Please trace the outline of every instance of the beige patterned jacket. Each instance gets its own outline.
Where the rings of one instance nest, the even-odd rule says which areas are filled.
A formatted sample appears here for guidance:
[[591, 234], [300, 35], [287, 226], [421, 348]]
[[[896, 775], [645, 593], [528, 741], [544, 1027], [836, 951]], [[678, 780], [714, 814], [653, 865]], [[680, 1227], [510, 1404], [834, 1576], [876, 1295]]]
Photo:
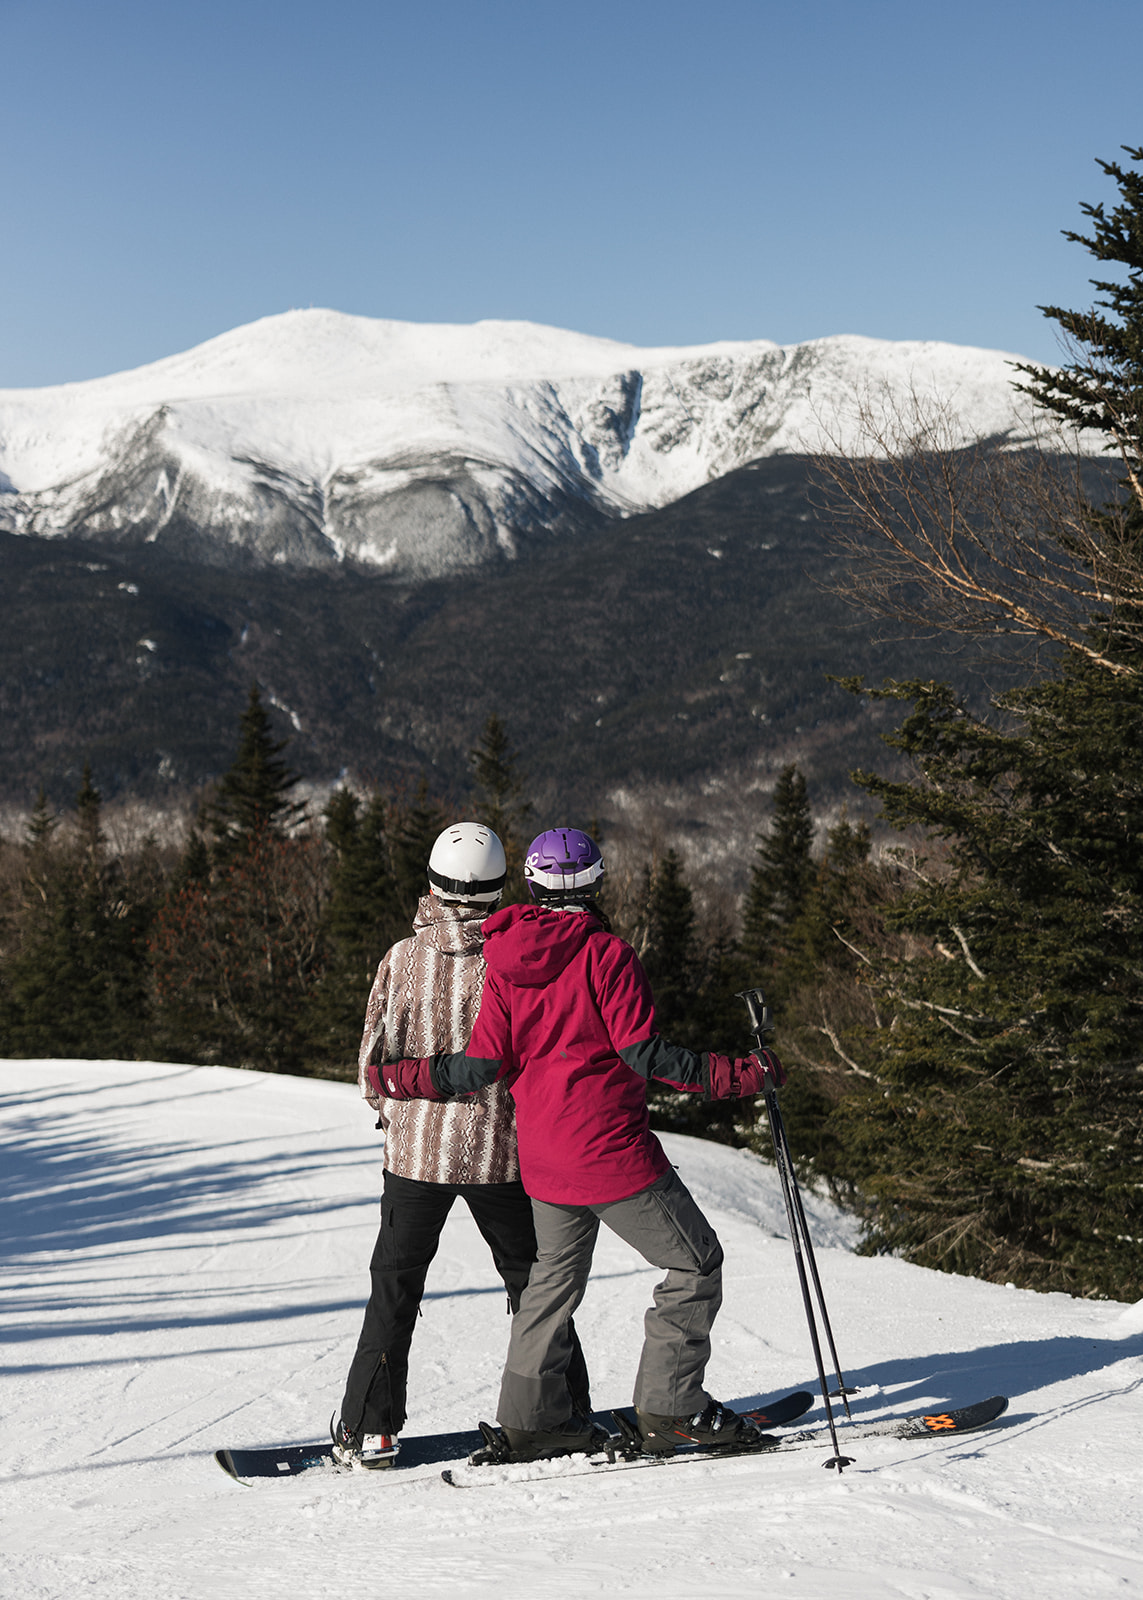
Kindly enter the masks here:
[[420, 899], [413, 925], [414, 936], [396, 943], [381, 960], [369, 997], [359, 1058], [359, 1081], [364, 1098], [379, 1112], [385, 1131], [385, 1168], [398, 1176], [436, 1183], [493, 1183], [518, 1179], [513, 1101], [506, 1086], [495, 1082], [468, 1101], [443, 1103], [378, 1099], [365, 1074], [370, 1064], [465, 1049], [479, 1009], [484, 980], [482, 923], [493, 907], [449, 903], [427, 894]]

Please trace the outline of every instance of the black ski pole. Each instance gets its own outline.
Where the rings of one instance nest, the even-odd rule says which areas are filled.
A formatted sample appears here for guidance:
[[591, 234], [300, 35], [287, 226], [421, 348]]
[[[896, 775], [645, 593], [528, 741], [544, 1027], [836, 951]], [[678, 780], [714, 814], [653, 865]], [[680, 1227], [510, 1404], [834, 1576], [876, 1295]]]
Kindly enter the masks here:
[[814, 1287], [825, 1335], [837, 1380], [837, 1389], [831, 1392], [831, 1397], [841, 1398], [848, 1420], [851, 1416], [847, 1396], [855, 1391], [844, 1382], [821, 1283], [800, 1189], [794, 1173], [793, 1160], [776, 1094], [768, 1110], [771, 1114], [772, 1135], [776, 1131], [791, 1180], [791, 1194], [799, 1222], [805, 1257]]
[[[831, 1439], [835, 1454], [825, 1465], [840, 1472], [853, 1460], [841, 1454], [825, 1372], [817, 1325], [807, 1279], [806, 1256], [813, 1262], [813, 1250], [777, 1099], [777, 1087], [768, 1081], [763, 1093], [786, 1210], [806, 1317]], [[773, 1028], [763, 992], [758, 988], [739, 994], [747, 1007], [758, 1048], [765, 1049], [766, 1040]], [[814, 1261], [814, 1278], [825, 1324], [828, 1329], [828, 1319]], [[838, 1371], [839, 1390], [848, 1415], [844, 1384]], [[832, 1332], [829, 1337], [832, 1352]]]
[[[797, 1216], [804, 1257], [811, 1275], [838, 1386], [833, 1395], [842, 1400], [847, 1418], [851, 1417], [847, 1396], [854, 1391], [847, 1387], [842, 1376], [837, 1352], [800, 1190], [795, 1174], [793, 1160], [777, 1098], [776, 1085], [766, 1106], [777, 1160], [789, 1178], [789, 1191]], [[739, 996], [746, 1001], [758, 1047], [764, 1048], [768, 1037], [773, 1031], [773, 1025], [763, 992], [757, 988]]]

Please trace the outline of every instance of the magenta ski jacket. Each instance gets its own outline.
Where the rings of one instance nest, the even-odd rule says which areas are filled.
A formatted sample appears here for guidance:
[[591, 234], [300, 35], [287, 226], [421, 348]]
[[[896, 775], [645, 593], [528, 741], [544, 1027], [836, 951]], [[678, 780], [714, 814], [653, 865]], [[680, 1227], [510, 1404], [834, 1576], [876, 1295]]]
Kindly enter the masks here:
[[532, 1197], [555, 1204], [600, 1204], [627, 1198], [654, 1183], [670, 1165], [650, 1126], [645, 1092], [648, 1078], [720, 1098], [760, 1092], [765, 1067], [751, 1057], [739, 1063], [673, 1046], [658, 1036], [649, 982], [633, 947], [606, 931], [592, 914], [518, 904], [492, 914], [483, 924], [486, 979], [478, 1018], [465, 1053], [375, 1066], [379, 1093], [395, 1099], [467, 1094], [499, 1077], [506, 1080], [514, 1097], [521, 1178]]

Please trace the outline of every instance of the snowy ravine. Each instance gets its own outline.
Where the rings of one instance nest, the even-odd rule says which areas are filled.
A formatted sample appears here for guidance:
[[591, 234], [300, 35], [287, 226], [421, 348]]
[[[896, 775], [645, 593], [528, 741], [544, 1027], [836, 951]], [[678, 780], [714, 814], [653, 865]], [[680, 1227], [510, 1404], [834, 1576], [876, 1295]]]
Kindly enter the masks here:
[[[862, 1441], [840, 1480], [815, 1452], [464, 1492], [443, 1485], [437, 1469], [354, 1476], [312, 1475], [243, 1489], [226, 1478], [210, 1456], [216, 1446], [320, 1439], [337, 1402], [360, 1322], [380, 1179], [379, 1144], [353, 1087], [229, 1070], [118, 1062], [0, 1061], [5, 1354], [0, 1412], [0, 1593], [15, 1600], [93, 1595], [114, 1600], [266, 1600], [270, 1596], [517, 1597], [798, 1595], [804, 1600], [862, 1600], [1133, 1595], [1143, 1588], [1138, 1466], [1143, 1425], [1143, 1308], [1025, 1292], [852, 1254], [850, 1225], [822, 1202], [812, 1206], [822, 1278], [859, 1417], [1009, 1393], [1011, 1410], [992, 1431], [954, 1441]], [[708, 1380], [728, 1404], [815, 1384], [804, 1319], [775, 1176], [758, 1159], [688, 1138], [666, 1140], [672, 1158], [716, 1224], [727, 1252], [726, 1293]], [[413, 1348], [410, 1432], [465, 1426], [493, 1412], [506, 1335], [504, 1296], [466, 1212], [458, 1206], [445, 1232]], [[658, 1275], [604, 1229], [579, 1323], [599, 1404], [628, 1401], [644, 1310]]]
[[1028, 404], [1012, 390], [1012, 356], [934, 342], [834, 337], [783, 347], [763, 339], [651, 350], [524, 322], [488, 321], [469, 325], [413, 324], [312, 309], [267, 317], [164, 360], [105, 378], [41, 389], [0, 391], [0, 529], [38, 536], [69, 534], [111, 544], [155, 544], [179, 557], [223, 563], [250, 559], [301, 567], [349, 561], [405, 578], [426, 577], [515, 556], [537, 540], [572, 532], [589, 520], [661, 507], [760, 455], [857, 445], [859, 402], [910, 413], [915, 399], [947, 405], [961, 420], [953, 436], [1024, 434]]

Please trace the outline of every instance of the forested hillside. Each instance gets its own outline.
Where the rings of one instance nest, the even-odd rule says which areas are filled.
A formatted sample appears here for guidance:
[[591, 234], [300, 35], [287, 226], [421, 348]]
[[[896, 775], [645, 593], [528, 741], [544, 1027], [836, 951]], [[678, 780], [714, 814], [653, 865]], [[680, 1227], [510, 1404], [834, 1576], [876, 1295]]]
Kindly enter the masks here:
[[[432, 838], [458, 806], [498, 829], [515, 861], [530, 832], [559, 819], [599, 831], [608, 864], [607, 912], [642, 955], [657, 995], [661, 1030], [692, 1047], [749, 1048], [739, 989], [761, 981], [776, 1011], [789, 1131], [804, 1172], [862, 1215], [867, 1249], [1003, 1282], [1138, 1300], [1143, 1271], [1143, 179], [1143, 150], [1103, 167], [1120, 191], [1115, 208], [1087, 207], [1091, 235], [1070, 235], [1116, 272], [1089, 313], [1046, 308], [1072, 342], [1064, 369], [1023, 368], [1020, 379], [1048, 421], [1103, 434], [1116, 481], [1103, 488], [1049, 452], [947, 449], [939, 414], [902, 417], [898, 449], [837, 459], [825, 475], [848, 518], [850, 592], [869, 614], [965, 640], [952, 681], [912, 671], [888, 682], [839, 684], [831, 767], [801, 697], [840, 630], [843, 600], [822, 597], [812, 631], [789, 597], [811, 593], [803, 545], [775, 543], [787, 584], [764, 596], [744, 583], [762, 543], [754, 510], [734, 520], [735, 481], [702, 492], [721, 513], [719, 545], [705, 546], [685, 503], [661, 514], [637, 594], [623, 580], [646, 529], [633, 519], [623, 540], [535, 567], [505, 610], [502, 588], [420, 594], [374, 667], [418, 659], [424, 700], [405, 733], [416, 748], [441, 750], [439, 768], [394, 759], [380, 781], [339, 786], [321, 812], [302, 812], [291, 762], [315, 732], [284, 746], [258, 687], [248, 691], [230, 761], [181, 846], [109, 844], [93, 768], [83, 770], [64, 814], [42, 793], [21, 838], [4, 842], [0, 970], [0, 1050], [12, 1056], [134, 1056], [351, 1076], [364, 1000], [379, 953], [408, 928]], [[711, 751], [757, 765], [764, 721], [767, 766], [736, 896], [655, 831], [617, 841], [598, 802], [621, 757], [641, 781], [709, 769]], [[756, 1106], [748, 1102], [702, 1113], [701, 1130], [765, 1150]], [[474, 719], [482, 663], [496, 661], [509, 718]], [[693, 1100], [659, 1091], [654, 1106], [660, 1125], [698, 1132]], [[1006, 686], [987, 695], [970, 670], [1003, 645], [1009, 664]], [[766, 463], [776, 503], [798, 503], [798, 465]], [[867, 814], [839, 809], [841, 765], [851, 765]], [[344, 716], [313, 715], [330, 752], [354, 719], [347, 699]], [[223, 717], [203, 678], [186, 724]], [[352, 588], [328, 616], [351, 631]], [[695, 599], [696, 562], [719, 574]], [[243, 667], [284, 660], [260, 645]]]

